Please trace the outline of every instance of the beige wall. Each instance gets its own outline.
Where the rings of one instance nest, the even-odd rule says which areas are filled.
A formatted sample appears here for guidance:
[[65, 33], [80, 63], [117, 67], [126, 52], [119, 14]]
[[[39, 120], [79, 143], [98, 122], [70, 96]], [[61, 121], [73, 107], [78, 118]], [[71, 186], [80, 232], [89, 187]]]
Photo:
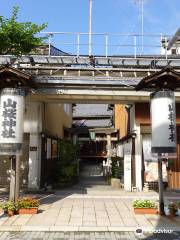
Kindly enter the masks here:
[[119, 129], [119, 135], [120, 139], [126, 136], [127, 134], [127, 128], [128, 120], [128, 116], [127, 112], [125, 108], [125, 105], [117, 104], [115, 106], [115, 128]]
[[44, 113], [44, 130], [48, 133], [54, 136], [56, 136], [60, 138], [63, 138], [64, 136], [64, 127], [71, 127], [72, 123], [72, 105], [70, 104], [55, 104], [47, 103], [45, 104]]

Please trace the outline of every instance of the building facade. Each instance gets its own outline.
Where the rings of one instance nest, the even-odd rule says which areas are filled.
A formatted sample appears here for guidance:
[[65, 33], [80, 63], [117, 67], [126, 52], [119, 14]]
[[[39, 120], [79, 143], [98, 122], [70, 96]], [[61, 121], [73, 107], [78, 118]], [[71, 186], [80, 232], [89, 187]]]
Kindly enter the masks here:
[[[151, 126], [150, 111], [150, 107], [149, 103], [145, 102], [143, 103], [136, 103], [132, 104], [130, 108], [126, 105], [119, 105], [115, 106], [117, 119], [121, 117], [122, 121], [117, 121], [116, 126], [119, 130], [120, 134], [120, 142], [119, 144], [123, 150], [121, 154], [124, 159], [124, 176], [126, 173], [128, 167], [130, 174], [126, 178], [124, 188], [130, 191], [134, 189], [134, 188], [140, 191], [148, 189], [158, 189], [158, 168], [157, 159], [154, 159], [151, 154]], [[180, 104], [176, 102], [176, 113], [177, 135], [177, 158], [169, 159], [168, 160], [164, 159], [163, 164], [163, 179], [165, 187], [168, 187], [172, 189], [180, 189], [180, 155], [179, 151], [180, 145], [179, 146], [180, 140], [180, 127], [179, 129], [180, 121]], [[131, 146], [131, 155], [130, 164], [126, 159], [128, 154], [125, 148], [128, 142]]]
[[[53, 139], [60, 139], [64, 138], [64, 129], [72, 126], [72, 104], [56, 104], [36, 102], [30, 102], [26, 101], [25, 107], [24, 122], [24, 138], [22, 155], [20, 158], [21, 163], [20, 166], [20, 180], [21, 188], [38, 189], [40, 188], [43, 174], [48, 174], [41, 168], [46, 167], [46, 168], [51, 167], [52, 164], [48, 165], [48, 162], [52, 162], [51, 160], [54, 158], [53, 153]], [[10, 160], [9, 156], [0, 156], [1, 159], [0, 164], [0, 187], [9, 187], [10, 175]], [[46, 150], [44, 147], [46, 144]]]

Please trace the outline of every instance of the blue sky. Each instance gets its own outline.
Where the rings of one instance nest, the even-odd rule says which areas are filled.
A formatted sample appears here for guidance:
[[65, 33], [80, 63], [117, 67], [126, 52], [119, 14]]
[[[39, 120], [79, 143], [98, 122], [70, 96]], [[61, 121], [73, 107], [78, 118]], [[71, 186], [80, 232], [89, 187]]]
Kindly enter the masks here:
[[[49, 24], [46, 31], [75, 32], [88, 32], [89, 1], [90, 0], [50, 0], [52, 1], [44, 0], [0, 0], [0, 15], [8, 17], [14, 5], [20, 6], [19, 21], [32, 21], [38, 24], [46, 22]], [[141, 33], [141, 27], [140, 6], [134, 3], [136, 0], [93, 0], [93, 32], [125, 33]], [[180, 24], [180, 0], [145, 0], [144, 9], [144, 33], [155, 33], [174, 34]], [[128, 42], [127, 38], [123, 38], [121, 43]], [[100, 39], [94, 39], [95, 42], [99, 43]], [[57, 41], [56, 45], [58, 45], [58, 39], [55, 38], [54, 41]], [[81, 41], [86, 41], [85, 37]], [[160, 40], [156, 38], [156, 43]]]

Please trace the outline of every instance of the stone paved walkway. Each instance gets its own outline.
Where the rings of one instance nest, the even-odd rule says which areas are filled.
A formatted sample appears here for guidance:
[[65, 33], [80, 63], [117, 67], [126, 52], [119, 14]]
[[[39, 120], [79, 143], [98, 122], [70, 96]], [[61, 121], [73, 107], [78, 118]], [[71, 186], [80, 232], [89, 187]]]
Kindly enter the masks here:
[[132, 204], [133, 199], [126, 198], [120, 199], [122, 198], [85, 198], [80, 196], [77, 198], [63, 198], [60, 196], [53, 195], [43, 200], [37, 215], [16, 215], [10, 218], [3, 214], [0, 218], [0, 230], [8, 231], [12, 230], [17, 231], [19, 230], [24, 231], [32, 231], [36, 230], [43, 231], [62, 231], [66, 230], [79, 231], [125, 231], [134, 230], [138, 227], [145, 229], [163, 228], [172, 227], [180, 230], [180, 217], [177, 217], [172, 220], [166, 217], [161, 217], [158, 215], [135, 215], [133, 211]]
[[[83, 181], [84, 185], [80, 184], [73, 188], [68, 190], [58, 191], [56, 193], [45, 196], [39, 196], [41, 199], [41, 203], [38, 215], [16, 215], [10, 218], [5, 215], [0, 215], [0, 231], [75, 231], [88, 232], [90, 231], [97, 232], [116, 231], [114, 232], [134, 231], [138, 228], [141, 228], [145, 231], [151, 231], [155, 229], [160, 229], [169, 228], [175, 231], [180, 231], [180, 216], [173, 219], [156, 215], [135, 215], [132, 206], [132, 200], [139, 198], [158, 199], [158, 194], [154, 192], [145, 193], [135, 192], [125, 192], [121, 190], [112, 189], [111, 187], [105, 184], [93, 185], [92, 182], [87, 182]], [[168, 196], [166, 200], [173, 197], [177, 199], [176, 195], [172, 196]]]

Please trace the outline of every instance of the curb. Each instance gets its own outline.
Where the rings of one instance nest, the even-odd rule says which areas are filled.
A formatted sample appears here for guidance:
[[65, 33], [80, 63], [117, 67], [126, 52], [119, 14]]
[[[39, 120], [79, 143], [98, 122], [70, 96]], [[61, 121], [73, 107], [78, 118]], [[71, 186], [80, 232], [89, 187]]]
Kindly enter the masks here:
[[162, 232], [170, 230], [170, 231], [175, 232], [180, 232], [180, 228], [178, 227], [158, 227], [151, 228], [143, 227], [121, 227], [123, 226], [117, 227], [108, 227], [106, 226], [102, 227], [98, 227], [74, 226], [17, 226], [13, 225], [15, 226], [0, 226], [0, 232], [136, 232], [137, 229], [142, 229], [143, 232], [151, 232], [158, 231]]

